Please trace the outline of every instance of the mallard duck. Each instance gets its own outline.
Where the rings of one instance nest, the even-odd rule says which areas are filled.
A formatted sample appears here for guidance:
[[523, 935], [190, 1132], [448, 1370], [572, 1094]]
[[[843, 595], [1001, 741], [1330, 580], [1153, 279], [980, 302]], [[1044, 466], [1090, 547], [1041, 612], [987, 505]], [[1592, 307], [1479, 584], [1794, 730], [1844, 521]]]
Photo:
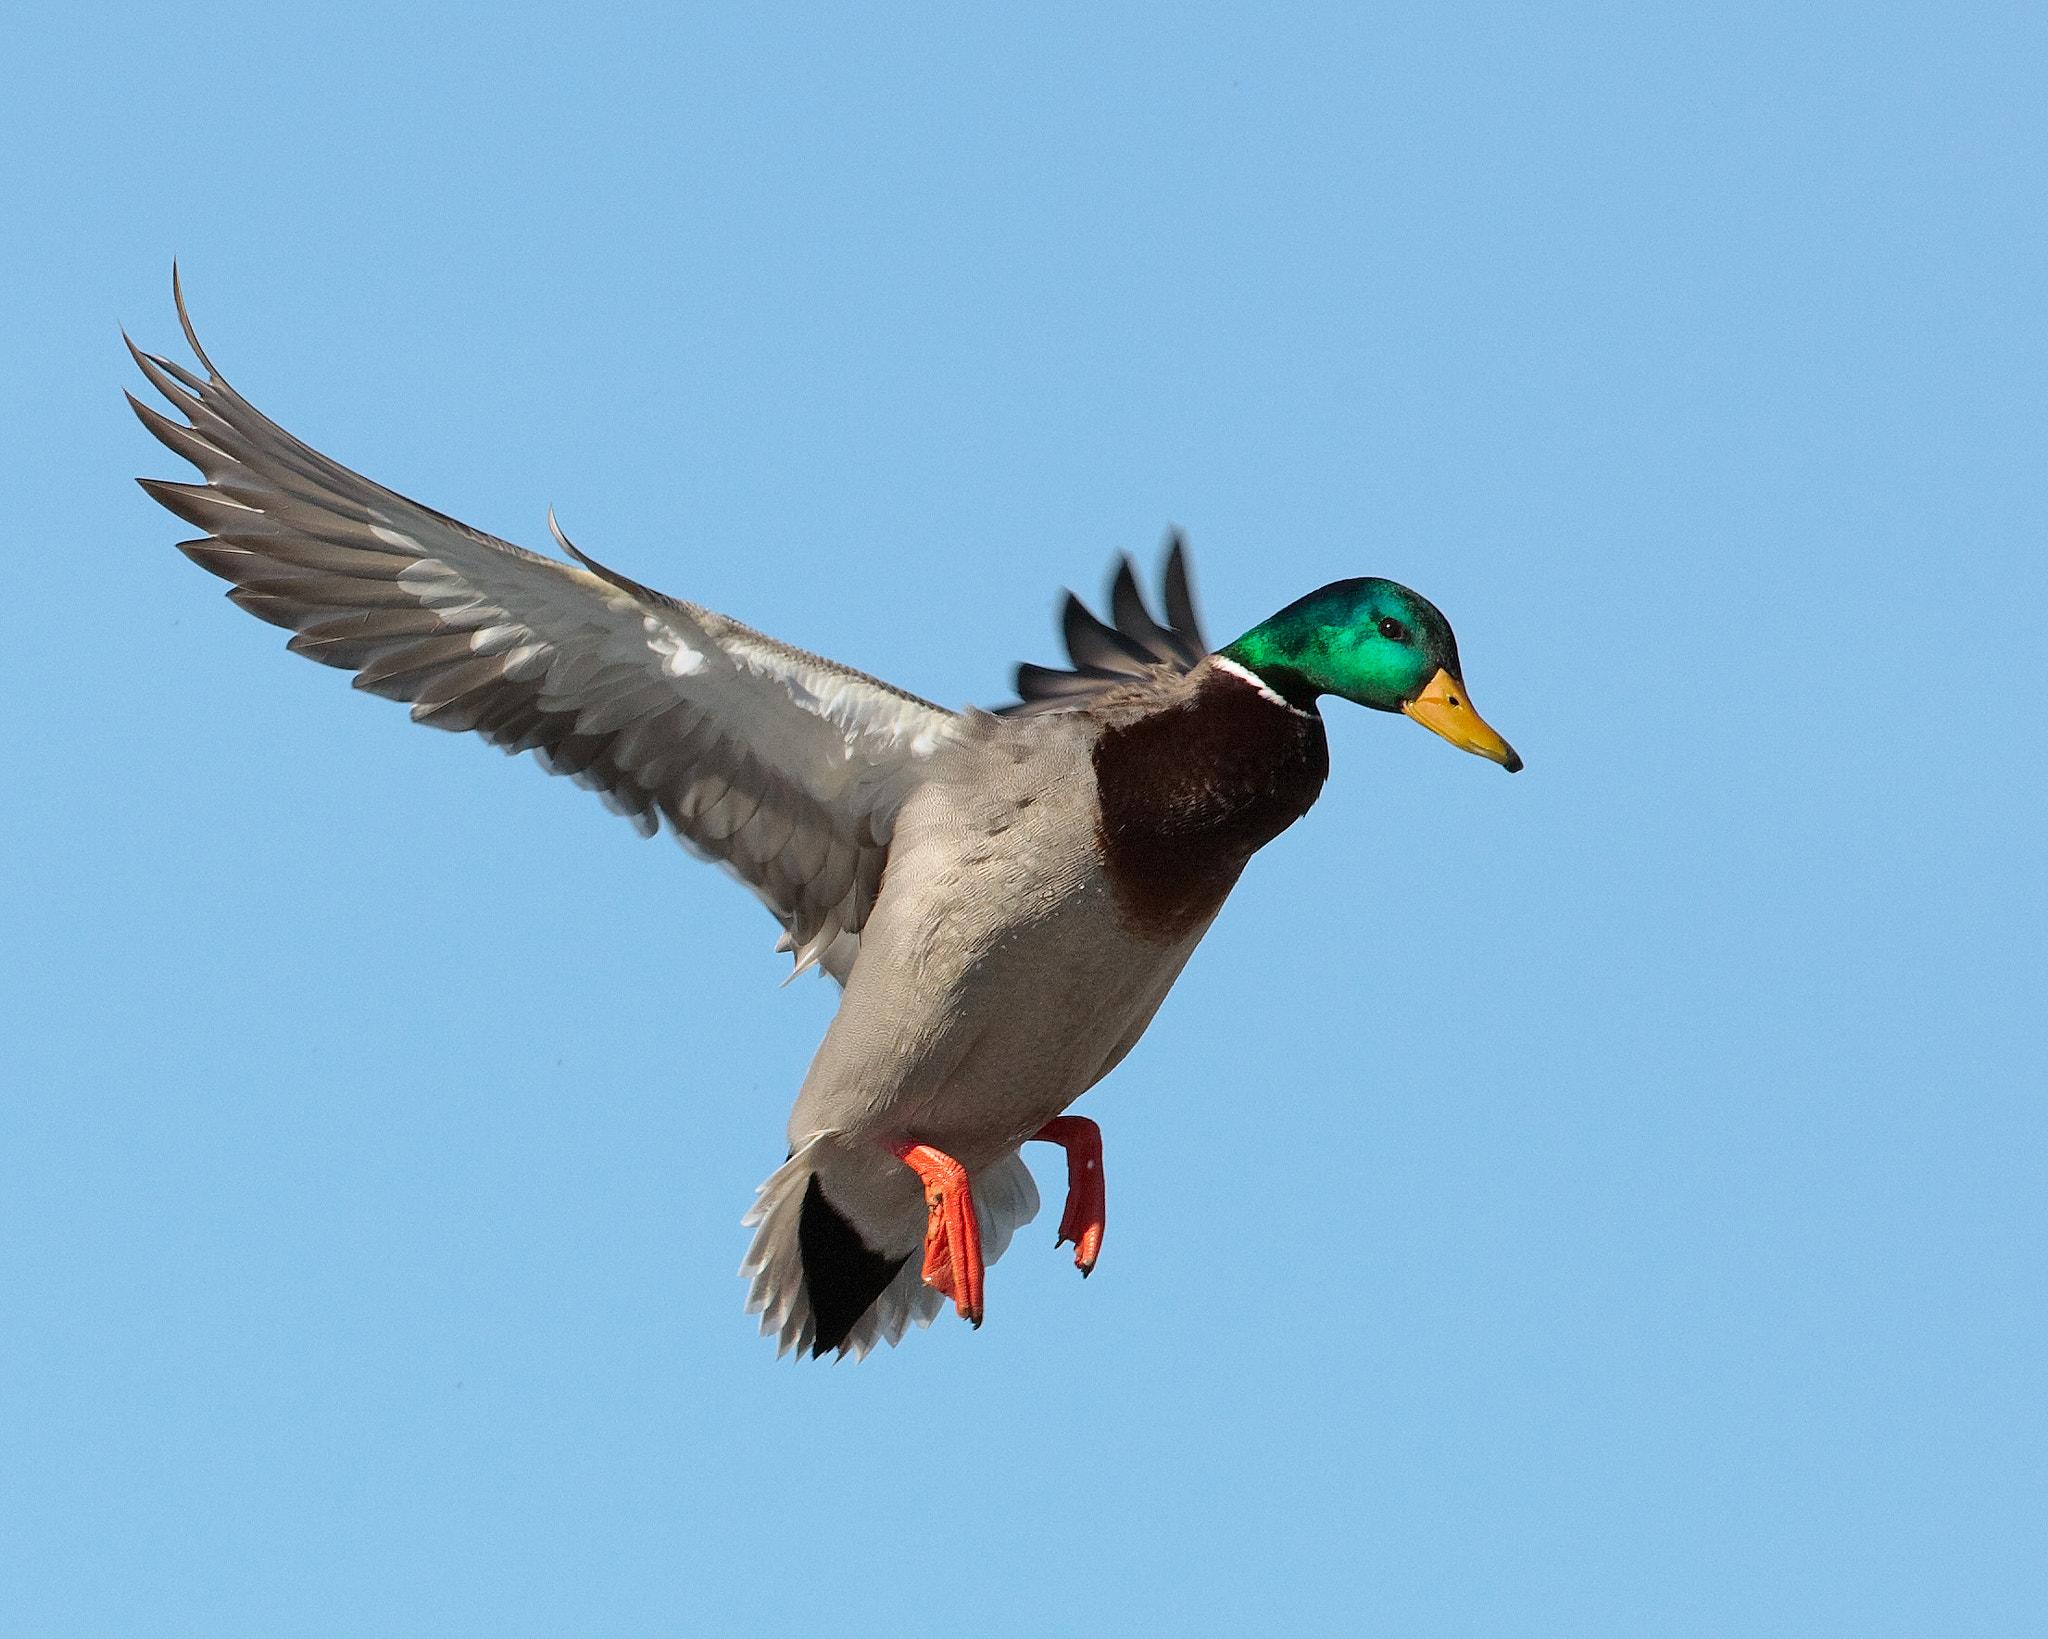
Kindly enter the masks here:
[[1218, 651], [1203, 641], [1181, 542], [1165, 556], [1162, 621], [1147, 605], [1127, 557], [1115, 572], [1106, 624], [1069, 593], [1062, 620], [1071, 669], [1020, 666], [1014, 705], [955, 712], [606, 569], [552, 527], [568, 563], [511, 546], [369, 481], [303, 444], [249, 406], [208, 361], [177, 292], [179, 322], [205, 376], [133, 347], [136, 364], [184, 421], [128, 397], [147, 430], [203, 474], [203, 484], [141, 480], [147, 493], [206, 534], [180, 545], [248, 613], [292, 632], [291, 651], [355, 673], [355, 687], [410, 703], [413, 721], [480, 736], [591, 788], [647, 836], [661, 828], [753, 889], [779, 923], [796, 972], [822, 969], [844, 992], [788, 1119], [789, 1153], [748, 1212], [747, 1305], [779, 1350], [861, 1357], [952, 1304], [979, 1326], [986, 1270], [1040, 1204], [1020, 1146], [1039, 1139], [1064, 1147], [1070, 1184], [1059, 1233], [1085, 1276], [1098, 1259], [1105, 1217], [1100, 1130], [1065, 1110], [1131, 1052], [1253, 853], [1308, 811], [1328, 774], [1322, 695], [1400, 714], [1513, 773], [1522, 762], [1470, 705], [1451, 626], [1424, 597], [1383, 578], [1341, 580], [1301, 598]]

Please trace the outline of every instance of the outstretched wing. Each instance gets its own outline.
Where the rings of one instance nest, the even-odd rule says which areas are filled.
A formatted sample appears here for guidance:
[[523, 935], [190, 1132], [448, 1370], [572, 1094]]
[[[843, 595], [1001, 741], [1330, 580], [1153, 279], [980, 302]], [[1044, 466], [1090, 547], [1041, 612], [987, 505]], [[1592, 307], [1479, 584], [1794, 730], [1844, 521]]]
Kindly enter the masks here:
[[1196, 613], [1187, 568], [1184, 538], [1173, 531], [1163, 574], [1165, 625], [1154, 619], [1140, 592], [1129, 556], [1121, 557], [1111, 588], [1112, 625], [1101, 622], [1069, 591], [1062, 609], [1063, 635], [1074, 669], [1065, 671], [1024, 663], [1017, 668], [1016, 685], [1020, 702], [999, 709], [1004, 715], [1030, 715], [1072, 710], [1119, 688], [1156, 678], [1161, 672], [1182, 673], [1192, 669], [1209, 652]]
[[205, 484], [140, 481], [168, 509], [208, 533], [180, 550], [233, 585], [227, 596], [256, 617], [294, 632], [292, 651], [356, 673], [355, 687], [411, 703], [413, 720], [449, 730], [472, 730], [510, 753], [531, 750], [548, 771], [574, 776], [650, 836], [664, 818], [691, 851], [716, 861], [754, 890], [781, 922], [798, 971], [817, 963], [844, 983], [883, 874], [896, 814], [956, 721], [951, 713], [858, 672], [783, 644], [703, 608], [657, 594], [597, 565], [556, 534], [584, 568], [550, 560], [498, 540], [371, 482], [301, 443], [252, 408], [224, 381], [200, 348], [179, 297], [179, 318], [206, 378], [129, 346], [145, 376], [186, 420], [182, 423], [128, 396], [146, 428], [204, 475]]

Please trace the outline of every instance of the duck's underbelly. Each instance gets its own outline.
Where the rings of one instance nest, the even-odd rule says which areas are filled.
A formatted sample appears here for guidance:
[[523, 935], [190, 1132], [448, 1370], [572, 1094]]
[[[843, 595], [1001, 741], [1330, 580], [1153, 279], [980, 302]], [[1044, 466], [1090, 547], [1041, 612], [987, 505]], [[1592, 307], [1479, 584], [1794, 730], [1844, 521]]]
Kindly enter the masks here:
[[1086, 832], [1075, 836], [1053, 811], [1025, 847], [935, 824], [921, 837], [900, 838], [890, 872], [916, 888], [884, 893], [866, 928], [843, 1003], [811, 1066], [790, 1121], [793, 1148], [828, 1130], [850, 1145], [903, 1136], [944, 1149], [974, 1172], [1011, 1151], [1111, 1069], [1140, 1037], [1206, 928], [1207, 920], [1165, 943], [1129, 930]]
[[895, 1124], [977, 1169], [1027, 1139], [1108, 1073], [1135, 1045], [1179, 975], [1205, 927], [1167, 947], [1132, 938], [1124, 931], [1113, 902], [1098, 883], [1065, 897], [1055, 914], [1014, 932], [965, 971], [937, 1023], [940, 1033], [931, 1062], [937, 1076], [914, 1075], [902, 1084], [890, 1112]]

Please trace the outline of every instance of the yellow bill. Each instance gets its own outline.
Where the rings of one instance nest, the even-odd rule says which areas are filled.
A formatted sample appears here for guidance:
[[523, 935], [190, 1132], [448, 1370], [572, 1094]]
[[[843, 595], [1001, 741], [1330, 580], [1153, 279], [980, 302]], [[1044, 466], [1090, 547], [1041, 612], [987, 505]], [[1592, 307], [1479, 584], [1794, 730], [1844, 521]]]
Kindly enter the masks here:
[[1508, 743], [1480, 717], [1470, 704], [1463, 684], [1452, 678], [1446, 670], [1439, 669], [1419, 696], [1401, 707], [1405, 714], [1459, 748], [1499, 763], [1510, 773], [1520, 771], [1523, 761]]

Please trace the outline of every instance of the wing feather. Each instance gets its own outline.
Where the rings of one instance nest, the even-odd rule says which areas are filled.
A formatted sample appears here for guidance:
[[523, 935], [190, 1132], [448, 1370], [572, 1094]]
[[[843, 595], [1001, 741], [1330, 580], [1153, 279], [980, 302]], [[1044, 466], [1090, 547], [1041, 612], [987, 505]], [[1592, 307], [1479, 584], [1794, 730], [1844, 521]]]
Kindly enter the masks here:
[[257, 618], [290, 631], [293, 652], [355, 673], [355, 687], [410, 703], [414, 720], [481, 737], [587, 785], [647, 835], [665, 821], [692, 853], [718, 861], [766, 902], [803, 967], [816, 961], [844, 982], [885, 866], [896, 814], [955, 728], [952, 712], [604, 568], [560, 538], [579, 564], [564, 564], [501, 541], [380, 486], [308, 447], [253, 409], [220, 375], [197, 342], [180, 294], [178, 316], [205, 376], [129, 345], [142, 374], [183, 421], [128, 395], [143, 427], [205, 478], [201, 484], [142, 479], [145, 491], [206, 536], [180, 547], [198, 566], [231, 583], [228, 597]]
[[1197, 618], [1186, 562], [1185, 543], [1176, 530], [1170, 537], [1163, 579], [1166, 624], [1157, 621], [1146, 606], [1129, 559], [1121, 558], [1112, 583], [1110, 604], [1113, 624], [1100, 621], [1070, 592], [1061, 609], [1062, 632], [1073, 669], [1059, 670], [1024, 662], [1015, 671], [1019, 702], [1001, 709], [1006, 715], [1029, 715], [1078, 709], [1116, 690], [1166, 674], [1185, 673], [1209, 653]]

